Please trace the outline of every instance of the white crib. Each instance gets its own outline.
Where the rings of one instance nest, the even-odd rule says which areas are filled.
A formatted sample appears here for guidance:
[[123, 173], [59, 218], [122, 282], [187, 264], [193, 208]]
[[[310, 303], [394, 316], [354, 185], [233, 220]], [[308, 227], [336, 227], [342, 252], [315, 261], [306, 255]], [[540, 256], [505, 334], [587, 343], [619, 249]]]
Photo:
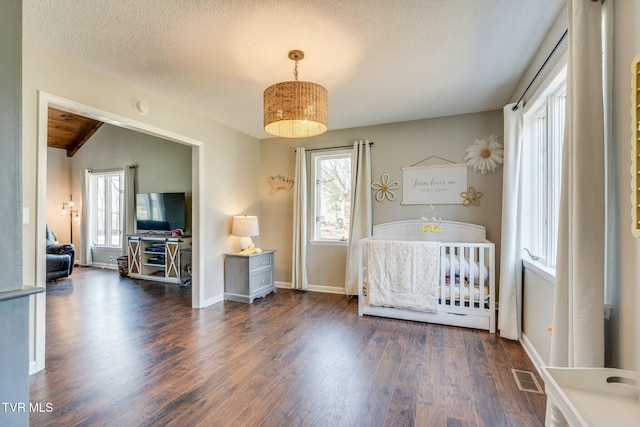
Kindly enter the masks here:
[[[494, 334], [496, 325], [495, 288], [495, 245], [486, 239], [486, 232], [484, 227], [477, 225], [451, 221], [441, 221], [442, 233], [421, 232], [421, 220], [407, 220], [380, 224], [373, 227], [373, 236], [359, 241], [359, 315], [369, 315], [487, 330]], [[368, 244], [374, 240], [426, 241], [436, 241], [440, 243], [441, 260], [438, 287], [438, 309], [435, 313], [381, 306], [369, 305], [367, 299], [367, 262]]]

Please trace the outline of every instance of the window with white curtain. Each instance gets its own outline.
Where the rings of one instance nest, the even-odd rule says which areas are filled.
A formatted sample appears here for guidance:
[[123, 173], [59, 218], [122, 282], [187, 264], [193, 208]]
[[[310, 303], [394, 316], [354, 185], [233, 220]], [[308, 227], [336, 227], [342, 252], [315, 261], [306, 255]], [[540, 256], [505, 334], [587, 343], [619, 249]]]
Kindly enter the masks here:
[[564, 138], [565, 104], [566, 94], [566, 68], [564, 68], [538, 98], [532, 101], [524, 116], [523, 161], [523, 221], [522, 240], [526, 252], [523, 257], [537, 262], [554, 270], [556, 262], [558, 225], [562, 172], [562, 149]]
[[312, 227], [311, 238], [312, 242], [336, 243], [347, 242], [349, 234], [350, 200], [351, 196], [351, 179], [352, 149], [342, 149], [340, 150], [311, 152], [311, 201], [310, 218], [309, 223]]
[[92, 245], [100, 247], [120, 247], [122, 243], [122, 227], [124, 203], [123, 201], [124, 185], [124, 171], [110, 172], [94, 172], [91, 174], [90, 191], [90, 202], [88, 206], [90, 219], [89, 220]]

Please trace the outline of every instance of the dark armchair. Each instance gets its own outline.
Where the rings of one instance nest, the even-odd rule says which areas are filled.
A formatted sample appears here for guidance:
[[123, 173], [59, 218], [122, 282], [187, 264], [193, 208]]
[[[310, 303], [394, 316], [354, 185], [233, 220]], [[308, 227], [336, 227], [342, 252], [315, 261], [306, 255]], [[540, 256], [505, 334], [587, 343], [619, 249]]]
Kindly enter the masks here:
[[75, 260], [75, 247], [71, 244], [59, 244], [55, 233], [49, 229], [47, 224], [46, 231], [46, 281], [53, 281], [59, 278], [66, 277], [72, 273]]

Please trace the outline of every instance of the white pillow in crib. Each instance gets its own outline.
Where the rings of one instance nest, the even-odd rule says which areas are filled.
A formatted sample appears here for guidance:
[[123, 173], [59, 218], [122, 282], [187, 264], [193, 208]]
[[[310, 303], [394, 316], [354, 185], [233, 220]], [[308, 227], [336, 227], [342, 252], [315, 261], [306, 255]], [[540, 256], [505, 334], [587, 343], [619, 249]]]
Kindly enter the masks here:
[[[453, 261], [453, 274], [460, 274], [467, 279], [471, 281], [472, 280], [477, 283], [479, 281], [480, 273], [480, 264], [475, 260], [471, 264], [469, 259], [455, 255], [453, 257], [449, 254], [443, 254], [441, 257], [441, 268], [444, 268], [445, 275], [451, 274], [451, 261]], [[486, 282], [488, 279], [488, 269], [486, 265], [482, 265], [483, 277]]]
[[[451, 274], [451, 259], [452, 257], [448, 254], [441, 254], [441, 268], [445, 270], [445, 275]], [[459, 258], [456, 254], [453, 257], [453, 274], [459, 274], [460, 268]]]

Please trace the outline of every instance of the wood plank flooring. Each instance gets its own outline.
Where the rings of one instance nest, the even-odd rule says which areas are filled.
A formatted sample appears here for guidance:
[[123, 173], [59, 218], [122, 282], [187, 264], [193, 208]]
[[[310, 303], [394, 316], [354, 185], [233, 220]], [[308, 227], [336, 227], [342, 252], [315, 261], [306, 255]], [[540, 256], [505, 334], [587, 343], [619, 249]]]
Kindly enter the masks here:
[[114, 270], [76, 268], [72, 277], [47, 285], [46, 369], [30, 377], [30, 400], [53, 410], [31, 413], [31, 426], [392, 426], [543, 426], [546, 396], [518, 390], [510, 369], [535, 370], [519, 344], [482, 331], [372, 317], [357, 317], [357, 301], [338, 295], [282, 290], [249, 304], [225, 302], [200, 310], [190, 309], [191, 290], [174, 285], [120, 278]]

